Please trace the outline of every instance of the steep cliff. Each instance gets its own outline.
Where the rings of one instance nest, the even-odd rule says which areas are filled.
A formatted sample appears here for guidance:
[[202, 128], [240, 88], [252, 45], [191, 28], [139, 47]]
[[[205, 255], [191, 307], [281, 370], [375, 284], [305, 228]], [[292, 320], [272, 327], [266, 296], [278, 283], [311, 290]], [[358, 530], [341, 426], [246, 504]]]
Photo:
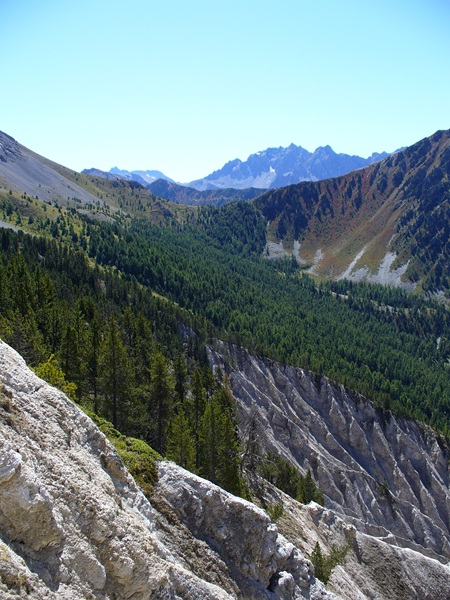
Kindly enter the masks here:
[[159, 481], [153, 493], [152, 506], [130, 476], [113, 447], [90, 419], [63, 394], [35, 376], [16, 352], [0, 341], [0, 576], [0, 596], [9, 600], [25, 597], [53, 599], [215, 599], [236, 598], [255, 599], [333, 598], [314, 577], [311, 565], [295, 547], [281, 536], [264, 511], [169, 463], [163, 461], [159, 467]]
[[[429, 565], [425, 556], [446, 563], [450, 556], [450, 533], [449, 448], [431, 430], [414, 422], [394, 417], [390, 412], [376, 409], [368, 400], [321, 376], [253, 356], [244, 350], [218, 342], [209, 352], [211, 363], [227, 374], [233, 394], [237, 400], [241, 431], [245, 431], [251, 419], [257, 424], [260, 444], [265, 451], [276, 451], [304, 472], [310, 468], [325, 495], [326, 515], [325, 522], [341, 521], [354, 527], [357, 533], [354, 549], [364, 563], [364, 548], [371, 547], [369, 563], [375, 564], [377, 553], [399, 567], [396, 582], [408, 576], [401, 569], [411, 562], [424, 560], [425, 570]], [[450, 572], [445, 568], [442, 572], [446, 593], [442, 596], [405, 595], [395, 596], [387, 586], [383, 598], [403, 597], [413, 598], [450, 596]], [[313, 543], [302, 544], [291, 522], [289, 539], [308, 553], [312, 550]], [[359, 563], [359, 577], [366, 570]], [[344, 539], [341, 532], [335, 540]]]

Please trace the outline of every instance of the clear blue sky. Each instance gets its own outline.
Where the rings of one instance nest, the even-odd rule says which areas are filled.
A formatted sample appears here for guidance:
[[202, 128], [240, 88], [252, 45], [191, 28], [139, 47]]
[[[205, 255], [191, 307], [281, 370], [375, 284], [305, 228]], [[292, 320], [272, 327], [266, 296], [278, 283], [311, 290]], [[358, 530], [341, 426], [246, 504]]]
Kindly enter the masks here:
[[226, 1], [204, 0], [75, 0], [0, 0], [1, 45], [0, 58], [0, 129], [38, 153], [76, 170], [92, 167], [108, 170], [113, 166], [129, 169], [157, 169], [180, 182], [203, 177], [233, 158], [246, 159], [252, 152], [293, 143], [310, 150], [329, 143], [335, 151], [366, 156], [375, 151], [389, 151], [411, 144], [439, 129], [450, 129], [450, 0], [230, 0]]

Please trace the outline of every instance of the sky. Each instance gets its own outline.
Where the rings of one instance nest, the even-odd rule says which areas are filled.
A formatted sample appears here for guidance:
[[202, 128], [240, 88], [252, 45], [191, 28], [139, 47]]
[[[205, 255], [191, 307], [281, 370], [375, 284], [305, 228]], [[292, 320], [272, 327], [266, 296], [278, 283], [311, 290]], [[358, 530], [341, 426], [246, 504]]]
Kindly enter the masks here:
[[271, 147], [299, 145], [310, 151], [329, 144], [335, 151], [367, 157], [373, 152], [389, 151], [408, 146], [440, 129], [450, 129], [450, 0], [226, 0], [78, 0], [72, 3], [59, 0], [0, 0], [1, 45], [0, 58], [0, 129], [39, 154], [78, 171], [87, 168], [157, 169], [181, 183], [203, 177], [235, 158], [246, 159], [250, 154]]

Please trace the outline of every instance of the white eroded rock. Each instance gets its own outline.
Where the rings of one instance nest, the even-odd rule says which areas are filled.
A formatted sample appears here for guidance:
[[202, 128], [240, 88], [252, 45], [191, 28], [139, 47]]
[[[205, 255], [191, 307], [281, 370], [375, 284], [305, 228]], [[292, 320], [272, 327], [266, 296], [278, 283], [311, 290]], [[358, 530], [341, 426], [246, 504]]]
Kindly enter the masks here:
[[177, 515], [195, 536], [205, 540], [210, 547], [217, 552], [235, 578], [244, 598], [271, 597], [267, 593], [267, 589], [276, 594], [277, 598], [299, 598], [313, 593], [312, 589], [317, 588], [315, 593], [323, 594], [321, 587], [314, 579], [310, 562], [290, 543], [285, 540], [271, 522], [266, 512], [258, 508], [253, 504], [229, 494], [217, 486], [166, 461], [159, 464], [159, 479], [156, 492], [165, 497], [174, 509]]
[[[94, 424], [63, 394], [35, 376], [16, 352], [0, 341], [0, 427], [0, 597], [10, 600], [27, 596], [37, 600], [79, 600], [87, 598], [149, 600], [206, 600], [284, 598], [332, 598], [310, 574], [306, 561], [294, 547], [284, 541], [263, 511], [168, 463], [161, 465], [162, 480], [167, 482], [167, 498], [154, 496], [164, 510], [163, 515], [149, 503], [125, 468], [112, 446]], [[175, 480], [185, 499], [181, 509], [175, 493], [171, 497], [169, 481], [174, 488]], [[241, 583], [254, 594], [248, 597], [240, 588]], [[239, 540], [244, 530], [251, 539]], [[179, 511], [180, 519], [167, 518]], [[306, 587], [295, 585], [300, 579]], [[229, 507], [222, 516], [221, 508]]]
[[238, 403], [238, 414], [243, 432], [252, 417], [258, 424], [261, 445], [267, 451], [275, 451], [298, 466], [303, 473], [310, 467], [326, 497], [326, 506], [354, 523], [360, 531], [381, 537], [393, 534], [400, 545], [407, 545], [433, 557], [450, 559], [450, 487], [449, 449], [431, 430], [414, 422], [394, 417], [390, 412], [377, 409], [366, 399], [325, 378], [306, 371], [254, 356], [242, 349], [219, 342], [209, 350], [210, 361], [228, 375], [233, 394]]

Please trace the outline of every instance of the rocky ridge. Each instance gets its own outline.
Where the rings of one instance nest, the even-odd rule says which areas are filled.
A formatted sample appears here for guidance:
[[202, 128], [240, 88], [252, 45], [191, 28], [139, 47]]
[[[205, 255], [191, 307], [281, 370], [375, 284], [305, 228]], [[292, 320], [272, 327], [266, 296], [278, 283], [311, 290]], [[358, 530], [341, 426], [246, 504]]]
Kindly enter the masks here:
[[447, 277], [449, 249], [450, 131], [438, 131], [431, 136], [378, 162], [338, 177], [312, 182], [305, 182], [265, 192], [255, 199], [255, 204], [264, 215], [268, 223], [269, 241], [281, 246], [282, 251], [293, 253], [304, 269], [325, 278], [361, 280], [399, 286], [410, 289], [420, 285], [431, 291], [446, 290], [450, 285]]
[[292, 143], [289, 147], [269, 148], [263, 151], [252, 154], [244, 161], [237, 159], [231, 160], [220, 169], [202, 179], [193, 181], [187, 185], [198, 190], [207, 190], [227, 188], [244, 189], [252, 187], [264, 189], [269, 188], [273, 189], [305, 181], [315, 181], [335, 177], [374, 163], [387, 157], [387, 153], [374, 153], [366, 159], [358, 156], [352, 156], [342, 153], [336, 154], [330, 146], [319, 147], [313, 153]]
[[357, 528], [339, 517], [335, 511], [321, 507], [314, 503], [304, 506], [284, 494], [277, 493], [284, 506], [284, 513], [277, 523], [279, 530], [303, 552], [311, 553], [317, 541], [325, 551], [329, 553], [333, 546], [341, 548], [351, 540], [351, 547], [343, 562], [333, 569], [327, 588], [347, 600], [441, 600], [450, 596], [450, 569], [436, 560], [425, 556], [420, 552], [394, 545], [392, 541], [360, 532]]
[[0, 375], [2, 382], [0, 397], [0, 596], [9, 600], [25, 597], [56, 599], [100, 598], [105, 599], [219, 599], [232, 598], [259, 599], [334, 598], [314, 576], [311, 565], [295, 547], [281, 536], [264, 511], [169, 463], [163, 461], [159, 467], [159, 479], [151, 504], [137, 486], [112, 446], [89, 418], [61, 392], [51, 387], [28, 370], [22, 358], [0, 340]]

